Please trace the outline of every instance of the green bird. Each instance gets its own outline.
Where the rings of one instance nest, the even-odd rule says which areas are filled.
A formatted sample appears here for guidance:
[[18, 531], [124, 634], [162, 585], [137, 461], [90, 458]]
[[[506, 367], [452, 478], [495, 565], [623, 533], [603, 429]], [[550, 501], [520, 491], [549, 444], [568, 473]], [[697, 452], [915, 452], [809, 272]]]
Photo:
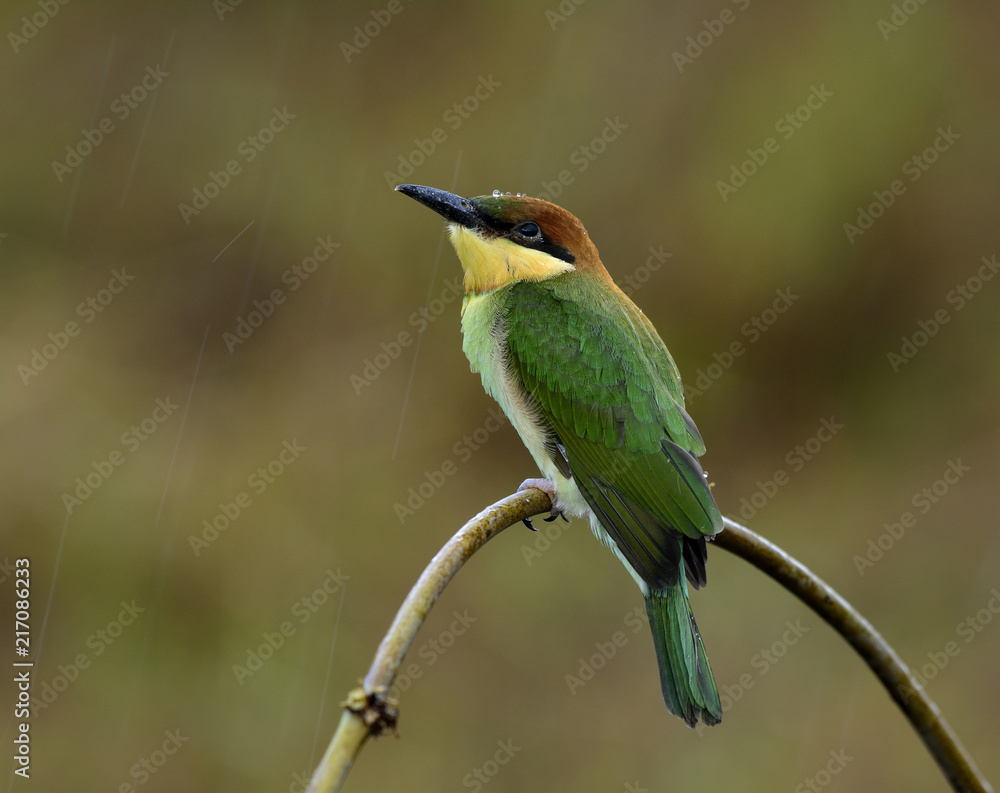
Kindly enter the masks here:
[[499, 403], [545, 477], [526, 481], [521, 487], [539, 487], [551, 495], [555, 512], [589, 519], [594, 534], [621, 560], [643, 593], [658, 660], [663, 697], [669, 711], [694, 727], [700, 718], [707, 726], [721, 722], [722, 708], [710, 665], [689, 603], [688, 582], [697, 589], [706, 583], [707, 537], [720, 532], [724, 524], [697, 457], [706, 451], [698, 429], [685, 410], [681, 379], [673, 359], [651, 322], [614, 283], [582, 223], [568, 211], [541, 199], [498, 192], [469, 199], [426, 186], [402, 185], [395, 188], [444, 216], [464, 271], [463, 349], [487, 391]]

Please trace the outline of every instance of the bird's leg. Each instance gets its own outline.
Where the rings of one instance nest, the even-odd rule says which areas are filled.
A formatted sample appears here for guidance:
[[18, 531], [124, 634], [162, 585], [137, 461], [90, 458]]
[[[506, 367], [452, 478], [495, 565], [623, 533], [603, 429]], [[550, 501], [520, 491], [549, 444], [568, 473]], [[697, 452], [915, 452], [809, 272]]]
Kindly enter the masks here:
[[[563, 511], [556, 507], [557, 501], [555, 489], [555, 484], [552, 480], [546, 479], [535, 478], [524, 480], [518, 488], [518, 492], [528, 489], [537, 489], [548, 494], [552, 503], [553, 507], [549, 516], [543, 519], [547, 522], [552, 522], [561, 516], [565, 522], [569, 522]], [[525, 518], [523, 521], [527, 527], [533, 531], [537, 531], [532, 524], [530, 518]]]

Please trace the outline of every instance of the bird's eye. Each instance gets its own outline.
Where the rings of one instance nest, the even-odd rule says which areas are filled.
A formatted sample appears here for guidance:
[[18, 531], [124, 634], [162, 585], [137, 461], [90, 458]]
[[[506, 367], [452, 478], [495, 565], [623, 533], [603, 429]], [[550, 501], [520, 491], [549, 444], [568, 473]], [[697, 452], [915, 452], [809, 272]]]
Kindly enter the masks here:
[[539, 227], [533, 222], [526, 222], [517, 227], [517, 230], [520, 235], [527, 238], [534, 238], [540, 236], [541, 233]]

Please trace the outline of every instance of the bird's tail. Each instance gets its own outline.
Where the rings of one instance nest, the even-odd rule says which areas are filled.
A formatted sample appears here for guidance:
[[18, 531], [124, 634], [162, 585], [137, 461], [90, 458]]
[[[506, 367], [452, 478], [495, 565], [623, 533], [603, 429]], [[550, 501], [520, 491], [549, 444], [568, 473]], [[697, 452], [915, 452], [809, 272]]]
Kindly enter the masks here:
[[716, 685], [689, 602], [686, 583], [683, 573], [677, 585], [658, 591], [650, 591], [645, 599], [659, 666], [663, 697], [669, 712], [684, 720], [691, 728], [700, 720], [709, 726], [718, 724], [722, 717], [722, 709]]

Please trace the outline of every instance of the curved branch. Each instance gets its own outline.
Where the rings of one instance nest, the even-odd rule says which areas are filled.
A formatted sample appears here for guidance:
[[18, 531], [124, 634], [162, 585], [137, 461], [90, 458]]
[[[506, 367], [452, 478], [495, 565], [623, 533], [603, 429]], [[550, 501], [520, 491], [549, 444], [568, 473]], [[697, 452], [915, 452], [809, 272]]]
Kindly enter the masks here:
[[992, 793], [992, 789], [933, 701], [928, 697], [921, 684], [892, 648], [863, 616], [840, 595], [810, 570], [777, 546], [736, 522], [724, 518], [725, 530], [715, 537], [714, 544], [737, 555], [771, 577], [816, 612], [853, 647], [878, 677], [919, 735], [955, 790], [973, 793]]
[[395, 730], [397, 716], [396, 703], [389, 699], [388, 692], [417, 633], [440, 594], [465, 562], [491, 538], [525, 518], [551, 510], [551, 502], [548, 494], [536, 489], [527, 489], [506, 497], [480, 513], [462, 527], [433, 558], [401, 606], [389, 630], [379, 647], [372, 665], [362, 685], [348, 694], [340, 724], [311, 780], [307, 793], [329, 793], [339, 790], [364, 742], [370, 736], [377, 737], [387, 730]]
[[[405, 656], [435, 600], [465, 562], [490, 539], [523, 519], [551, 510], [549, 495], [530, 488], [507, 497], [480, 513], [459, 530], [432, 560], [401, 606], [362, 685], [348, 694], [340, 724], [311, 781], [307, 793], [332, 793], [339, 790], [366, 739], [395, 729], [397, 710], [387, 695]], [[888, 689], [890, 695], [910, 721], [956, 791], [975, 793], [992, 793], [992, 789], [937, 708], [899, 657], [878, 633], [848, 602], [799, 562], [773, 544], [731, 520], [725, 518], [725, 530], [714, 538], [714, 543], [744, 559], [777, 581], [815, 611], [852, 645]]]

